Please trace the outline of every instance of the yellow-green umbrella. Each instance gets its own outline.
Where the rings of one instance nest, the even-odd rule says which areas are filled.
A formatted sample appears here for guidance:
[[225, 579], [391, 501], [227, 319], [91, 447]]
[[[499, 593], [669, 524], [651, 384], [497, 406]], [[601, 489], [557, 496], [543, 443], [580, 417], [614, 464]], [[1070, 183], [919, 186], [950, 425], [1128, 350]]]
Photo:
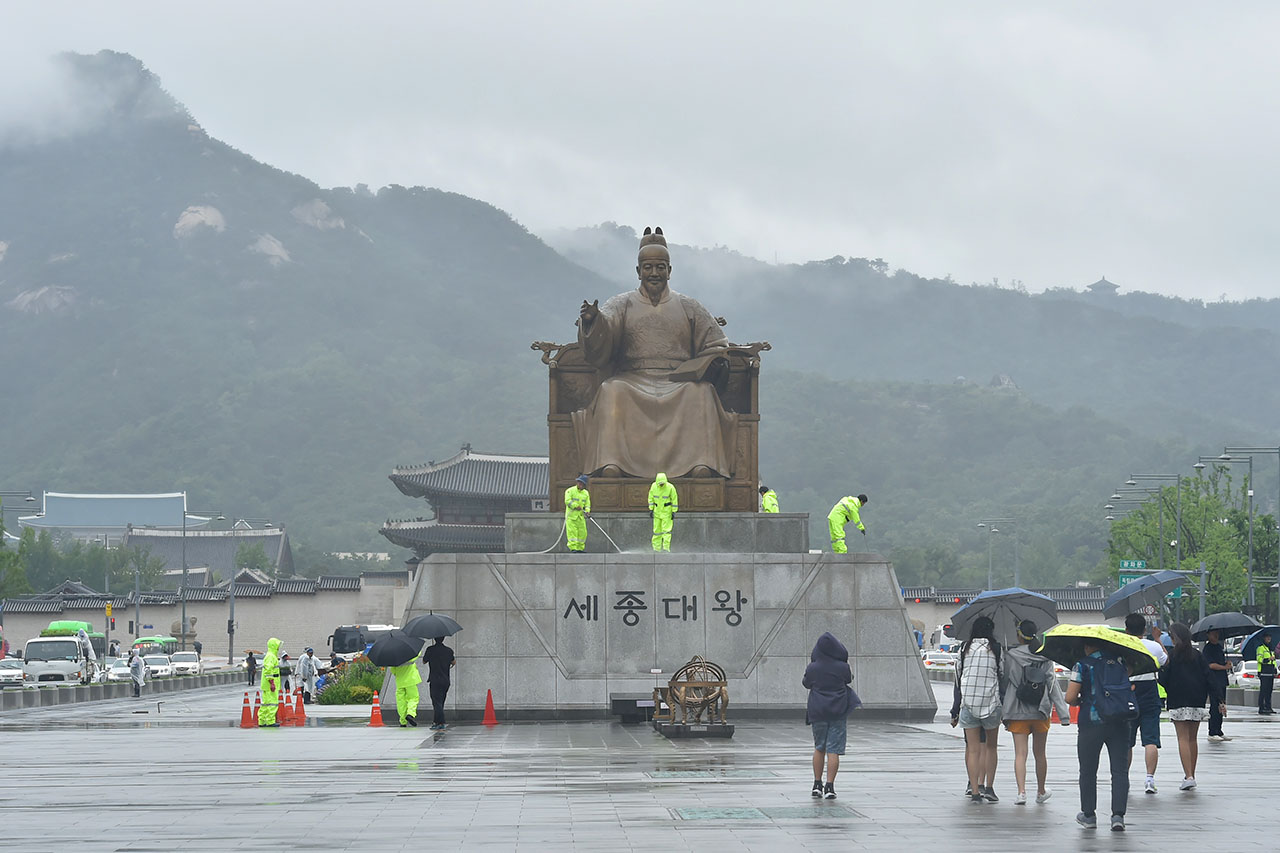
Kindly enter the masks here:
[[1156, 672], [1159, 664], [1139, 638], [1103, 625], [1077, 625], [1062, 623], [1045, 632], [1044, 641], [1039, 653], [1065, 666], [1071, 667], [1084, 656], [1084, 643], [1088, 641], [1119, 657], [1133, 675]]

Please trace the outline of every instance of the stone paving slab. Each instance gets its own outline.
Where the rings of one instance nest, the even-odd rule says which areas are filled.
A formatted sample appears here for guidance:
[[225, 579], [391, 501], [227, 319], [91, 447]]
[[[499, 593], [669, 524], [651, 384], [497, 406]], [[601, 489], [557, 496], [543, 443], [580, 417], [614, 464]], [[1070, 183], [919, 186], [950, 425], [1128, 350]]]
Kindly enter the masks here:
[[[1131, 795], [1128, 834], [1081, 830], [1072, 820], [1078, 808], [1073, 729], [1054, 728], [1049, 741], [1050, 802], [1014, 807], [1009, 736], [1002, 740], [997, 805], [972, 805], [960, 795], [965, 783], [960, 735], [942, 721], [909, 725], [855, 720], [833, 802], [809, 797], [811, 742], [808, 728], [798, 721], [739, 721], [735, 739], [669, 741], [645, 726], [604, 722], [460, 725], [438, 734], [421, 729], [367, 728], [359, 718], [314, 718], [306, 728], [244, 731], [235, 727], [243, 692], [217, 688], [173, 697], [162, 706], [126, 700], [0, 714], [5, 784], [0, 789], [0, 850], [209, 851], [497, 849], [666, 850], [1013, 850], [1032, 844], [1040, 850], [1275, 849], [1270, 780], [1280, 758], [1280, 723], [1234, 715], [1227, 723], [1233, 742], [1201, 745], [1200, 789], [1180, 794], [1176, 749], [1163, 750], [1157, 796]], [[1166, 723], [1161, 734], [1173, 745], [1173, 728]]]

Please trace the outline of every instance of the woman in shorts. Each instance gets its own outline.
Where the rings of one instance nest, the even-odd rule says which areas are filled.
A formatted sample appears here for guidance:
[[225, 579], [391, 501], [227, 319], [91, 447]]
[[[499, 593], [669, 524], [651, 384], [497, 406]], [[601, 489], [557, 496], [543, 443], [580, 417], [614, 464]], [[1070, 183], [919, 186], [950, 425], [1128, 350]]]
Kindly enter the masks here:
[[1001, 649], [993, 638], [994, 622], [984, 615], [974, 620], [970, 637], [962, 646], [957, 666], [955, 698], [951, 716], [951, 726], [959, 724], [964, 731], [966, 748], [965, 758], [969, 781], [967, 793], [973, 803], [998, 802], [993, 786], [997, 762], [998, 729], [1001, 717], [1000, 683], [1001, 679]]
[[1225, 714], [1225, 696], [1220, 695], [1210, 676], [1209, 666], [1202, 654], [1192, 644], [1191, 632], [1186, 624], [1179, 622], [1172, 625], [1169, 632], [1173, 639], [1173, 647], [1167, 664], [1159, 671], [1159, 683], [1167, 691], [1167, 704], [1177, 737], [1180, 758], [1184, 772], [1184, 779], [1180, 785], [1180, 790], [1190, 790], [1196, 787], [1195, 772], [1198, 759], [1198, 730], [1200, 723], [1208, 717], [1206, 702], [1217, 702], [1221, 711]]
[[[803, 674], [802, 685], [809, 690], [806, 723], [812, 726], [814, 749], [812, 763], [814, 780], [811, 792], [812, 797], [837, 798], [833, 783], [846, 747], [848, 713], [862, 704], [850, 686], [852, 679], [847, 650], [831, 633], [824, 633], [817, 641], [811, 654], [811, 662]], [[825, 788], [821, 779], [825, 763], [827, 774]]]
[[[1062, 725], [1069, 725], [1069, 710], [1054, 672], [1054, 662], [1032, 651], [1040, 646], [1036, 625], [1030, 620], [1022, 620], [1017, 629], [1020, 645], [1009, 648], [1004, 658], [1004, 669], [1007, 679], [1002, 705], [1002, 715], [1006, 729], [1012, 734], [1015, 750], [1014, 774], [1018, 790], [1015, 805], [1026, 805], [1026, 769], [1029, 740], [1034, 755], [1037, 785], [1036, 804], [1042, 804], [1050, 798], [1052, 792], [1046, 787], [1047, 769], [1046, 747], [1051, 709], [1056, 709]], [[1039, 693], [1039, 699], [1035, 700], [1032, 694]]]

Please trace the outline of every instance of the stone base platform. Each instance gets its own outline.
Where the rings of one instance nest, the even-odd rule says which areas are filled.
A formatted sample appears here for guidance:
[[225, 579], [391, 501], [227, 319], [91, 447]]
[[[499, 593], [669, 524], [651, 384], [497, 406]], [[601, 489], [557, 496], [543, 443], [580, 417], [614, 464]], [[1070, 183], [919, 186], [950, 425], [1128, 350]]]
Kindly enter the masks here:
[[[807, 513], [703, 512], [683, 512], [676, 513], [671, 547], [673, 553], [718, 553], [803, 554], [809, 551], [809, 522]], [[596, 512], [588, 519], [586, 554], [616, 554], [620, 552], [652, 552], [652, 521], [646, 512]], [[563, 533], [564, 519], [563, 513], [507, 513], [504, 548], [508, 554], [527, 553], [569, 553]]]
[[[609, 717], [612, 695], [651, 694], [696, 654], [722, 666], [727, 678], [731, 713], [740, 718], [771, 716], [802, 720], [807, 699], [801, 680], [817, 637], [829, 630], [848, 647], [855, 688], [865, 704], [856, 716], [903, 720], [931, 720], [938, 707], [917, 650], [892, 566], [877, 554], [663, 553], [644, 552], [624, 554], [435, 554], [420, 563], [404, 620], [433, 611], [453, 616], [465, 629], [447, 641], [458, 655], [445, 708], [449, 720], [478, 716], [491, 689], [499, 720]], [[394, 686], [389, 675], [380, 698], [385, 709], [394, 706]]]
[[732, 738], [735, 728], [732, 724], [710, 723], [671, 723], [659, 721], [655, 721], [651, 724], [657, 732], [670, 739], [697, 738]]

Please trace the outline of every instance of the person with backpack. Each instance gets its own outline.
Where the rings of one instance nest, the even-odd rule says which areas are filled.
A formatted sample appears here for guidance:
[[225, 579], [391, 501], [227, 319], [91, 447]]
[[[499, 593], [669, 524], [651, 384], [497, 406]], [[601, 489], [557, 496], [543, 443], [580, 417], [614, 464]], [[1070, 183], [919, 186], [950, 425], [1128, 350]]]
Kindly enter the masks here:
[[999, 802], [993, 787], [997, 763], [998, 730], [1001, 717], [1001, 649], [993, 638], [994, 622], [990, 617], [980, 616], [974, 620], [969, 639], [962, 645], [958, 661], [951, 719], [952, 728], [959, 724], [964, 731], [966, 768], [969, 779], [967, 793], [972, 803]]
[[1125, 817], [1129, 787], [1128, 768], [1130, 721], [1138, 713], [1127, 671], [1123, 663], [1105, 648], [1102, 642], [1084, 639], [1084, 656], [1073, 667], [1065, 697], [1068, 704], [1078, 706], [1077, 752], [1080, 769], [1079, 779], [1081, 810], [1076, 816], [1077, 823], [1086, 828], [1096, 828], [1097, 776], [1102, 748], [1107, 748], [1111, 777], [1111, 831], [1125, 831]]
[[1025, 805], [1027, 801], [1026, 786], [1026, 769], [1029, 740], [1034, 755], [1037, 787], [1036, 804], [1043, 804], [1053, 793], [1046, 787], [1047, 769], [1046, 744], [1050, 725], [1050, 709], [1055, 708], [1062, 725], [1070, 725], [1069, 710], [1055, 676], [1053, 661], [1033, 652], [1040, 644], [1035, 623], [1024, 619], [1017, 628], [1020, 645], [1009, 648], [1004, 658], [1007, 677], [1002, 706], [1002, 715], [1006, 729], [1011, 733], [1014, 741], [1014, 774], [1018, 789], [1015, 805]]
[[[1138, 741], [1139, 732], [1144, 750], [1146, 775], [1143, 792], [1153, 795], [1157, 793], [1154, 777], [1157, 768], [1159, 752], [1161, 745], [1159, 728], [1162, 703], [1158, 681], [1158, 672], [1136, 675], [1131, 678], [1138, 715], [1131, 723], [1129, 766], [1132, 764], [1133, 751]], [[1129, 613], [1125, 620], [1125, 632], [1139, 639], [1161, 668], [1168, 662], [1168, 654], [1157, 640], [1144, 638], [1147, 625], [1146, 617], [1138, 613]]]
[[1179, 789], [1184, 791], [1193, 789], [1197, 786], [1195, 774], [1198, 757], [1198, 744], [1197, 739], [1199, 724], [1207, 718], [1206, 700], [1217, 705], [1220, 714], [1225, 711], [1225, 694], [1211, 677], [1208, 660], [1193, 645], [1190, 630], [1186, 624], [1179, 622], [1170, 626], [1170, 634], [1173, 638], [1173, 647], [1167, 663], [1160, 671], [1159, 682], [1167, 690], [1167, 706], [1175, 729], [1184, 777]]

